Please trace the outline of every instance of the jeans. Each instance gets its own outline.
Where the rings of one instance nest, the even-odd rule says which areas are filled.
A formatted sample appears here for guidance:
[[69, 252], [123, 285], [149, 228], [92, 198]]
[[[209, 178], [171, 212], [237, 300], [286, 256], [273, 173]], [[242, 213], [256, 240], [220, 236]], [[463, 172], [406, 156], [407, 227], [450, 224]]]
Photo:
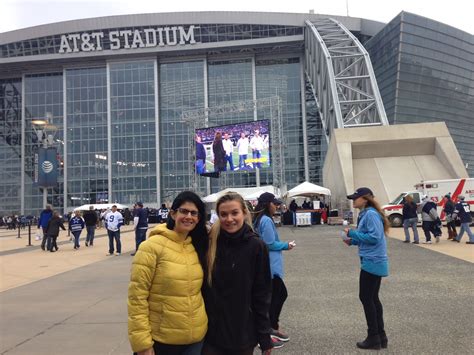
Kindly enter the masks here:
[[82, 231], [73, 231], [72, 233], [74, 237], [74, 246], [75, 248], [79, 248], [80, 246], [79, 242], [80, 236]]
[[139, 246], [142, 242], [146, 240], [146, 235], [147, 229], [138, 229], [138, 227], [135, 231], [136, 250], [137, 252], [139, 247]]
[[461, 223], [461, 225], [459, 233], [457, 237], [456, 236], [456, 240], [460, 241], [462, 239], [464, 232], [467, 232], [469, 239], [470, 242], [474, 242], [474, 236], [469, 226], [470, 223], [469, 222], [467, 223]]
[[41, 244], [41, 248], [44, 249], [47, 241], [48, 237], [46, 232], [47, 228], [42, 228], [43, 234], [43, 236]]
[[239, 155], [239, 168], [241, 169], [245, 169], [246, 167], [245, 159], [246, 161], [247, 159], [247, 154], [242, 154], [244, 155]]
[[414, 236], [414, 241], [418, 242], [419, 240], [419, 238], [417, 230], [417, 226], [418, 218], [416, 217], [412, 218], [410, 218], [403, 221], [403, 226], [405, 234], [405, 239], [406, 241], [410, 241], [410, 237], [409, 228], [412, 228]]
[[269, 312], [270, 324], [273, 329], [278, 330], [279, 328], [279, 318], [283, 305], [286, 300], [288, 295], [286, 287], [282, 279], [278, 276], [274, 276], [272, 280], [272, 287], [271, 302]]
[[367, 272], [361, 269], [359, 287], [359, 297], [363, 306], [368, 328], [368, 335], [370, 336], [380, 334], [384, 332], [383, 307], [379, 299], [379, 293], [381, 282], [381, 277]]
[[424, 232], [427, 243], [429, 241], [431, 241], [431, 234], [432, 232], [434, 236], [433, 229], [434, 227], [436, 222], [432, 221], [423, 221], [422, 224], [422, 228]]
[[[257, 150], [253, 150], [255, 151], [252, 151], [252, 155], [253, 159], [260, 159], [261, 157], [261, 151]], [[255, 161], [253, 164], [254, 168], [261, 168], [262, 165], [260, 161], [259, 160], [256, 164]]]
[[57, 249], [57, 244], [56, 242], [57, 236], [47, 235], [43, 238], [46, 240], [47, 240], [47, 250], [50, 251], [54, 248], [55, 249]]
[[229, 153], [231, 154], [225, 156], [225, 162], [226, 160], [224, 171], [228, 170], [227, 169], [227, 163], [229, 163], [230, 169], [232, 172], [234, 169], [232, 153]]
[[109, 239], [109, 253], [112, 254], [114, 253], [114, 240], [115, 238], [117, 254], [118, 253], [121, 253], [121, 247], [120, 234], [120, 230], [115, 231], [107, 230]]
[[93, 245], [93, 241], [94, 239], [96, 226], [94, 225], [92, 226], [86, 226], [87, 234], [86, 239], [86, 243], [90, 243], [88, 244]]

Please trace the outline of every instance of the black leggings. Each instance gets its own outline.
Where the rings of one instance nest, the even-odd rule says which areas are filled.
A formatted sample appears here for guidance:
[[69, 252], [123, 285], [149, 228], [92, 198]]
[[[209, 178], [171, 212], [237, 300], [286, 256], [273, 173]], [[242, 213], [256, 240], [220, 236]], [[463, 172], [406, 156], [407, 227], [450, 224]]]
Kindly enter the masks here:
[[283, 305], [286, 300], [288, 295], [286, 287], [282, 279], [278, 276], [274, 276], [272, 280], [272, 292], [271, 303], [269, 311], [270, 322], [273, 329], [278, 330], [279, 328], [279, 318]]
[[382, 305], [379, 299], [379, 293], [381, 282], [381, 277], [367, 272], [361, 269], [359, 288], [359, 297], [361, 302], [362, 302], [366, 319], [368, 328], [368, 335], [376, 335], [384, 332], [383, 309]]
[[202, 351], [202, 355], [253, 355], [254, 351], [254, 347], [251, 347], [247, 349], [243, 350], [232, 350], [220, 348], [205, 342]]

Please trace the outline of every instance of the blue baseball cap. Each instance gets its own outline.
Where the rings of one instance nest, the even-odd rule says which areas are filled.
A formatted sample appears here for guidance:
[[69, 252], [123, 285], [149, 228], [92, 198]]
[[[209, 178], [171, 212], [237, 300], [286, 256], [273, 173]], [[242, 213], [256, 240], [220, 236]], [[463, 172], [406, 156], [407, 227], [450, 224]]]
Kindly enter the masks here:
[[372, 191], [368, 188], [366, 187], [362, 187], [357, 189], [356, 190], [353, 194], [347, 196], [348, 199], [354, 200], [362, 196], [369, 195], [373, 197], [374, 195]]

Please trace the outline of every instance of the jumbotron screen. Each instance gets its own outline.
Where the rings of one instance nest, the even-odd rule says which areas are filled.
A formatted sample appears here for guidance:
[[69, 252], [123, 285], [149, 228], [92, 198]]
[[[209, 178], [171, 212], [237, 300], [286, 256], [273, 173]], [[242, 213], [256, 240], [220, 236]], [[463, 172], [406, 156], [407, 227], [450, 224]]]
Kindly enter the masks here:
[[202, 175], [216, 172], [237, 171], [243, 170], [247, 171], [251, 170], [270, 167], [270, 129], [269, 120], [261, 120], [214, 127], [196, 129], [195, 135], [196, 149], [196, 158], [195, 165], [196, 173]]

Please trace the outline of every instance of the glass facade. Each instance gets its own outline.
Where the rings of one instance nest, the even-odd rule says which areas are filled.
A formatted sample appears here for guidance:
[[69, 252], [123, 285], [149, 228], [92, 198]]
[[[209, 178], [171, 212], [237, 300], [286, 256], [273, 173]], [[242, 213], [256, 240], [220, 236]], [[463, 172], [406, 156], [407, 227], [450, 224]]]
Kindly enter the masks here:
[[90, 203], [108, 203], [108, 156], [107, 133], [107, 76], [106, 67], [98, 68], [72, 69], [66, 70], [67, 143], [67, 206], [74, 207]]
[[138, 201], [146, 203], [155, 202], [157, 198], [156, 159], [155, 71], [155, 61], [115, 63], [110, 64], [110, 89], [111, 93], [110, 102], [111, 124], [111, 158], [112, 176], [111, 201], [126, 204], [132, 204]]
[[393, 20], [378, 34], [365, 44], [371, 56], [375, 72], [390, 123], [395, 124], [445, 121], [470, 176], [474, 176], [474, 151], [472, 147], [474, 132], [474, 120], [472, 114], [474, 110], [474, 49], [472, 35], [435, 21], [412, 14], [403, 12]]
[[204, 88], [204, 60], [175, 63], [160, 64], [159, 76], [160, 94], [160, 113], [159, 117], [160, 141], [161, 201], [171, 201], [179, 192], [189, 188], [191, 181], [190, 173], [194, 164], [192, 146], [192, 138], [194, 134], [191, 130], [190, 125], [182, 121], [181, 116], [184, 111], [199, 109], [205, 107]]
[[[209, 107], [225, 105], [242, 101], [249, 101], [253, 100], [252, 60], [248, 58], [246, 59], [224, 60], [216, 60], [208, 62], [208, 87]], [[211, 192], [215, 192], [228, 187], [247, 187], [256, 185], [256, 175], [255, 171], [238, 170], [231, 173], [222, 173], [218, 183], [211, 185]], [[244, 110], [246, 111], [221, 114], [211, 113], [209, 116], [209, 126], [217, 126], [250, 121], [254, 120], [254, 110]]]
[[[282, 104], [281, 111], [283, 125], [282, 130], [285, 141], [283, 143], [285, 179], [289, 190], [305, 180], [304, 164], [303, 135], [301, 100], [301, 64], [299, 58], [286, 59], [256, 60], [257, 99], [265, 98], [275, 96], [279, 96]], [[272, 184], [271, 172], [261, 170], [261, 185]], [[259, 118], [264, 118], [268, 113], [269, 109], [259, 110]]]
[[25, 150], [24, 165], [25, 173], [23, 184], [25, 191], [25, 214], [37, 214], [43, 207], [43, 192], [34, 184], [34, 155], [38, 150], [41, 145], [41, 139], [39, 139], [38, 132], [42, 128], [35, 125], [32, 121], [39, 119], [48, 121], [48, 129], [46, 134], [52, 135], [54, 139], [52, 146], [57, 149], [59, 165], [59, 174], [57, 187], [48, 189], [47, 202], [60, 210], [64, 207], [63, 190], [64, 183], [63, 176], [63, 154], [64, 150], [63, 127], [63, 78], [62, 73], [52, 73], [48, 74], [42, 74], [26, 75], [25, 80]]
[[1, 169], [0, 178], [0, 194], [1, 198], [0, 209], [0, 216], [9, 213], [19, 214], [20, 210], [21, 198], [20, 194], [21, 188], [21, 181], [18, 176], [21, 176], [21, 124], [22, 120], [21, 107], [21, 89], [22, 91], [21, 79], [9, 79], [5, 80], [0, 80], [0, 162]]

